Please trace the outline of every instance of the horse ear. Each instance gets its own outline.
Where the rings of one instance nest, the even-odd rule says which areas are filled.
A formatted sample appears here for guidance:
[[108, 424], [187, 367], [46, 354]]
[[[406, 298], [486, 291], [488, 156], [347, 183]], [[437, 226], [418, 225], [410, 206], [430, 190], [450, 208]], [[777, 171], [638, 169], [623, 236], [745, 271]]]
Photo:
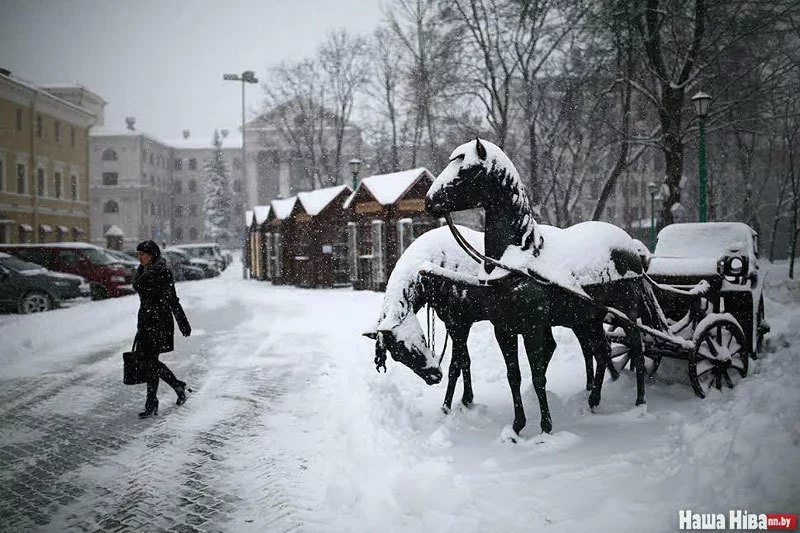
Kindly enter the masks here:
[[476, 137], [476, 149], [479, 159], [484, 160], [486, 159], [487, 155], [486, 149], [485, 148], [478, 137]]

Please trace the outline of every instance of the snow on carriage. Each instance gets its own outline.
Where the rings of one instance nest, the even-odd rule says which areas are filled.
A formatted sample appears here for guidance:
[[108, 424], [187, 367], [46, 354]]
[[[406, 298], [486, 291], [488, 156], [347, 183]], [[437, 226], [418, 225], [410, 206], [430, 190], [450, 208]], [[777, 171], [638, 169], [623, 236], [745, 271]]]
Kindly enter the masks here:
[[[666, 227], [659, 233], [657, 246], [652, 256], [647, 258], [647, 278], [658, 306], [658, 314], [642, 324], [645, 364], [651, 377], [658, 369], [664, 356], [687, 360], [689, 381], [697, 396], [704, 398], [711, 388], [733, 387], [736, 381], [747, 376], [750, 358], [756, 358], [763, 345], [763, 339], [769, 328], [764, 316], [763, 281], [758, 268], [757, 233], [745, 224], [736, 222], [677, 223]], [[612, 363], [617, 372], [629, 364], [630, 349], [624, 333], [617, 325], [613, 316], [608, 316], [607, 336], [612, 344]]]

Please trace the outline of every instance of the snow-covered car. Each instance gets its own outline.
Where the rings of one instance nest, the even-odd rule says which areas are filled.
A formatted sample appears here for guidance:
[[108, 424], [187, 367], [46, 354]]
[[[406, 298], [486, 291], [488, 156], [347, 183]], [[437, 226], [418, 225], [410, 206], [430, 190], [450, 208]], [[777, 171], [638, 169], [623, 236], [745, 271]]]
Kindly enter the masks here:
[[746, 224], [737, 222], [675, 223], [659, 231], [656, 247], [648, 263], [647, 274], [659, 283], [685, 289], [691, 289], [704, 279], [711, 287], [710, 293], [720, 296], [711, 300], [715, 312], [730, 313], [739, 323], [752, 347], [752, 353], [756, 355], [762, 346], [764, 336], [770, 329], [765, 319], [763, 293], [763, 277], [759, 271], [757, 233]]
[[137, 259], [133, 258], [128, 254], [121, 251], [106, 249], [104, 251], [111, 259], [114, 264], [121, 265], [133, 275], [140, 263]]
[[174, 248], [178, 248], [190, 255], [192, 258], [212, 261], [216, 264], [218, 269], [222, 271], [227, 267], [228, 263], [221, 250], [221, 247], [215, 243], [193, 243], [189, 244], [183, 244], [174, 246]]
[[164, 252], [168, 252], [172, 255], [178, 254], [182, 256], [183, 260], [193, 267], [198, 268], [202, 271], [204, 278], [207, 278], [219, 276], [221, 272], [217, 262], [212, 259], [202, 259], [197, 257], [193, 257], [187, 250], [181, 247], [169, 247], [164, 250]]
[[[181, 251], [173, 249], [164, 249], [163, 254], [173, 272], [174, 281], [195, 280], [203, 279], [210, 276], [206, 276], [205, 272], [201, 266], [192, 265], [192, 258], [187, 254]], [[200, 260], [196, 260], [202, 264], [205, 264], [206, 268], [212, 269], [213, 265], [207, 262]]]
[[0, 309], [16, 311], [23, 314], [46, 311], [59, 307], [62, 295], [70, 291], [71, 282], [48, 275], [48, 270], [36, 264], [27, 262], [5, 253], [0, 253]]

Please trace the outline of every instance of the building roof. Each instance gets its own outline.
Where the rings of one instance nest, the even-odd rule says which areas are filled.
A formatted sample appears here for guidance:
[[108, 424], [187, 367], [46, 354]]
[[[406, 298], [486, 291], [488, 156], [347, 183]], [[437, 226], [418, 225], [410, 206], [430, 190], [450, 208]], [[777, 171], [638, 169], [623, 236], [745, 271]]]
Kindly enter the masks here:
[[311, 216], [316, 216], [323, 210], [340, 194], [345, 190], [351, 190], [349, 186], [345, 185], [330, 187], [307, 192], [302, 192], [297, 195], [299, 201], [306, 213]]
[[254, 206], [252, 211], [256, 224], [261, 224], [266, 221], [269, 215], [270, 211], [270, 205], [262, 205], [260, 206]]
[[[200, 137], [196, 137], [172, 139], [167, 139], [164, 143], [176, 149], [201, 149], [210, 150], [214, 149], [213, 136], [208, 138]], [[236, 149], [241, 150], [242, 146], [242, 139], [240, 135], [229, 135], [222, 140], [222, 150]]]
[[271, 203], [271, 211], [277, 219], [284, 220], [289, 217], [296, 201], [298, 197], [294, 196], [289, 198], [273, 200]]
[[412, 169], [386, 174], [372, 176], [362, 179], [358, 186], [345, 203], [343, 207], [348, 208], [358, 193], [362, 188], [367, 190], [381, 205], [389, 205], [393, 204], [400, 198], [422, 177], [427, 176], [432, 182], [434, 177], [424, 166]]
[[67, 106], [87, 115], [94, 117], [95, 115], [88, 109], [75, 104], [69, 101], [59, 97], [45, 89], [46, 85], [38, 85], [26, 80], [22, 79], [15, 75], [0, 73], [0, 77], [9, 80], [11, 82], [52, 99], [60, 104]]

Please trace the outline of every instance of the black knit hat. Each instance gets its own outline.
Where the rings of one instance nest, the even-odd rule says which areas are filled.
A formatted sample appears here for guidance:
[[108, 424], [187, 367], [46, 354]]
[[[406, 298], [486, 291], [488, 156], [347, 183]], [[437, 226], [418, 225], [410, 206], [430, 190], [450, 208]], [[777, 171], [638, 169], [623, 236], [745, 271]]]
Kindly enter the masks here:
[[161, 252], [159, 247], [154, 241], [150, 240], [146, 240], [138, 244], [136, 250], [149, 254], [153, 259], [157, 259], [161, 257]]

